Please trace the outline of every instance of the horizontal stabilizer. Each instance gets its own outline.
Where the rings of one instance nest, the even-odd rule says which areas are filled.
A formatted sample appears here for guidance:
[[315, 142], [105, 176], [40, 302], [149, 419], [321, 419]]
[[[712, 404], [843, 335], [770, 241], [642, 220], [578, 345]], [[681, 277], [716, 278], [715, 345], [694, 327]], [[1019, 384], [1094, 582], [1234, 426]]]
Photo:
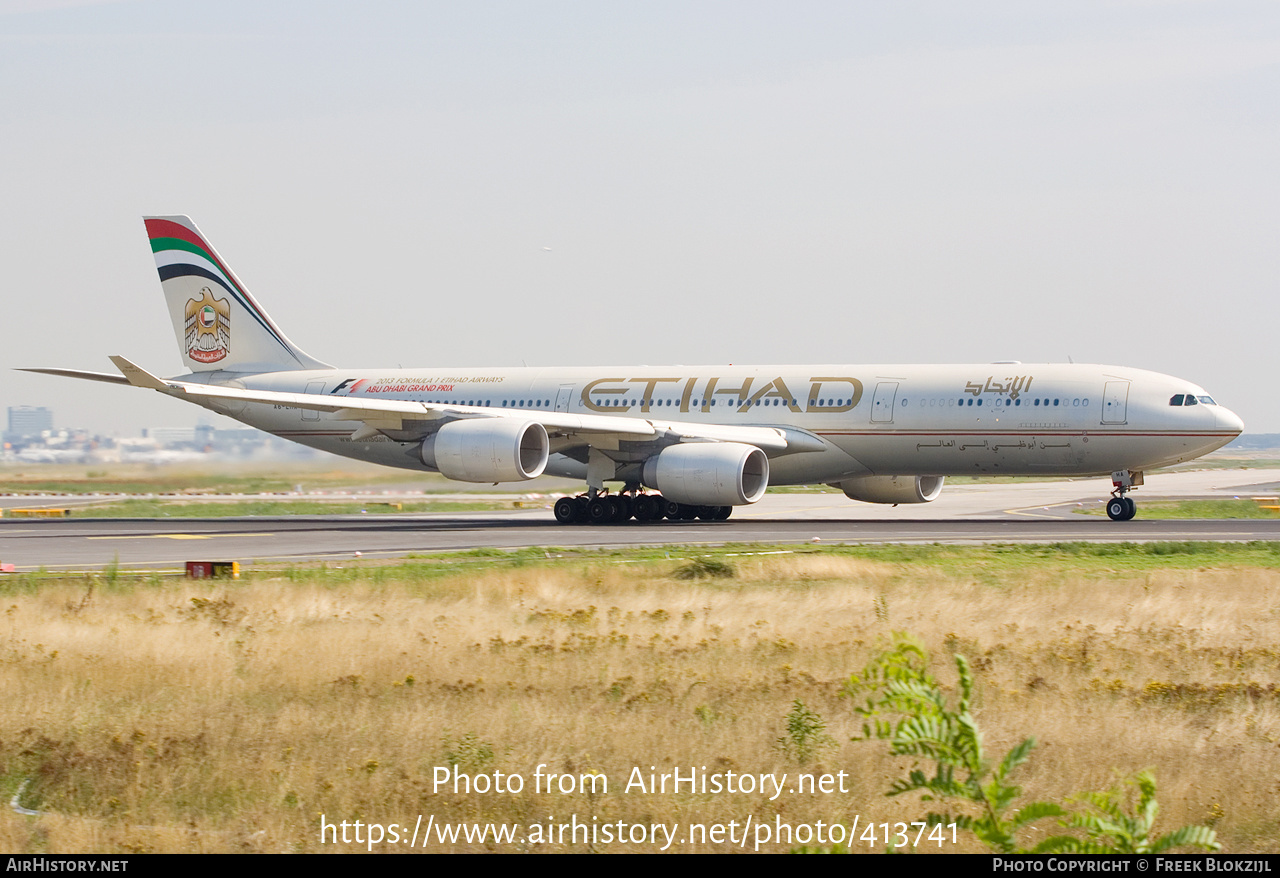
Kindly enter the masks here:
[[105, 373], [59, 368], [18, 368], [17, 371], [54, 375], [64, 377], [69, 377], [123, 385], [129, 384], [128, 379], [118, 374]]
[[134, 386], [163, 391], [170, 390], [169, 386], [162, 380], [123, 357], [118, 355], [109, 357], [114, 365], [118, 368], [129, 384]]

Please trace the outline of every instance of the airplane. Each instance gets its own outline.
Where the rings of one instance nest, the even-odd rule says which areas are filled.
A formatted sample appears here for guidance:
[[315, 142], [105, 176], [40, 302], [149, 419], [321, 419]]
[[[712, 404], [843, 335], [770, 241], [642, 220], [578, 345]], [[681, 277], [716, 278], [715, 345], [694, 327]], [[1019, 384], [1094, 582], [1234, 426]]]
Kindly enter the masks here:
[[1143, 484], [1145, 471], [1194, 459], [1227, 444], [1244, 430], [1242, 421], [1198, 386], [1170, 375], [1121, 366], [1073, 364], [865, 365], [672, 367], [339, 369], [309, 356], [284, 335], [188, 216], [144, 218], [186, 374], [162, 379], [120, 356], [110, 357], [119, 374], [52, 368], [22, 370], [146, 388], [186, 400], [283, 438], [339, 455], [475, 483], [522, 481], [548, 474], [585, 481], [586, 492], [557, 500], [553, 512], [559, 523], [727, 519], [734, 507], [756, 503], [770, 485], [831, 485], [853, 500], [882, 504], [927, 503], [939, 497], [947, 476], [1111, 476], [1113, 489], [1105, 510], [1112, 520], [1126, 521], [1137, 513], [1129, 491]]

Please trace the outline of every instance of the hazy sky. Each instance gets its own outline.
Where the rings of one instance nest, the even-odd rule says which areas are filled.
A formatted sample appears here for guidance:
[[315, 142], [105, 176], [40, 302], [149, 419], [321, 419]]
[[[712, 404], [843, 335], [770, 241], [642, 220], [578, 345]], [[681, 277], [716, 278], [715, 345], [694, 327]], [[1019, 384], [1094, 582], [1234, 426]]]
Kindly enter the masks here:
[[116, 352], [166, 375], [181, 368], [140, 216], [188, 213], [291, 338], [313, 356], [344, 366], [405, 366], [1062, 361], [1117, 363], [1175, 374], [1201, 384], [1243, 417], [1249, 432], [1280, 432], [1275, 380], [1280, 358], [1280, 8], [1273, 0], [1005, 2], [480, 2], [100, 2], [0, 0], [0, 257], [5, 329], [0, 349], [0, 405], [52, 405], [56, 424], [122, 432], [195, 422], [203, 410], [142, 391], [11, 372], [13, 366], [61, 366], [107, 371]]

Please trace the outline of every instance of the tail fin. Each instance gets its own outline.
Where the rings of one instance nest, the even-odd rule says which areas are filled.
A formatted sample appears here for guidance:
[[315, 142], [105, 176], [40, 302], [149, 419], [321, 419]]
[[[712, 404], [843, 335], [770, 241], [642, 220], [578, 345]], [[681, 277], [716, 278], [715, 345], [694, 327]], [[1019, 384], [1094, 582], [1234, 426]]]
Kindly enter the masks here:
[[285, 337], [187, 217], [145, 217], [145, 223], [184, 365], [194, 372], [215, 371], [258, 372], [333, 368], [305, 354]]

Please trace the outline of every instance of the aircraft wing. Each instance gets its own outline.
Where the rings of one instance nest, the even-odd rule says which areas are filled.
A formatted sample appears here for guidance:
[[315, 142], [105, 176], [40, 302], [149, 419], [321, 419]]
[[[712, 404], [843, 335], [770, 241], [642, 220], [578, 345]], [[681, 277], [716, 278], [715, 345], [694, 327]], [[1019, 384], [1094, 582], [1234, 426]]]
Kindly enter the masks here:
[[[413, 431], [414, 422], [446, 421], [464, 418], [504, 418], [539, 421], [550, 434], [567, 437], [580, 436], [586, 445], [601, 440], [678, 443], [688, 441], [736, 442], [755, 446], [768, 453], [822, 450], [821, 441], [801, 431], [753, 426], [707, 425], [590, 414], [583, 415], [525, 409], [507, 409], [394, 400], [373, 400], [289, 392], [254, 390], [160, 379], [123, 357], [113, 356], [112, 360], [124, 377], [106, 376], [119, 382], [152, 389], [180, 398], [203, 399], [230, 399], [332, 413], [342, 420], [363, 422], [364, 426], [355, 432], [366, 437], [376, 432]], [[73, 373], [69, 370], [38, 370], [77, 377], [97, 376], [101, 373]]]

